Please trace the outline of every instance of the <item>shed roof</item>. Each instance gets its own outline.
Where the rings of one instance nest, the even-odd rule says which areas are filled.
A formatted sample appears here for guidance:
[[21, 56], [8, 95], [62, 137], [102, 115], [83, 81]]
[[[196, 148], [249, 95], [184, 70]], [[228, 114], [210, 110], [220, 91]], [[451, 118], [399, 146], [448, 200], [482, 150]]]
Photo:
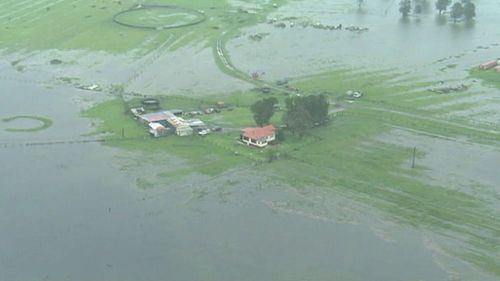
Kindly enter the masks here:
[[167, 111], [159, 111], [161, 112], [157, 112], [145, 114], [140, 116], [140, 118], [148, 122], [156, 122], [166, 120], [172, 117], [173, 115], [171, 112]]

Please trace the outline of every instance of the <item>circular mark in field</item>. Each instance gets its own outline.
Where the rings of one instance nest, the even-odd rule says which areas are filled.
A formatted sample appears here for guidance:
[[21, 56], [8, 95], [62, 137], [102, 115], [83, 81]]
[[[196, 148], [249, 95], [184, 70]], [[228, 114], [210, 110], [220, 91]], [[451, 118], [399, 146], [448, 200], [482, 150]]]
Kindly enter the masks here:
[[124, 26], [145, 29], [171, 29], [195, 25], [203, 22], [206, 18], [205, 14], [196, 10], [170, 5], [158, 5], [142, 4], [118, 13], [113, 16], [114, 22]]
[[15, 122], [18, 127], [12, 128], [7, 128], [4, 130], [11, 132], [31, 132], [40, 131], [49, 128], [53, 123], [51, 119], [45, 117], [35, 116], [19, 115], [21, 116], [14, 116], [1, 119], [3, 123], [4, 122]]

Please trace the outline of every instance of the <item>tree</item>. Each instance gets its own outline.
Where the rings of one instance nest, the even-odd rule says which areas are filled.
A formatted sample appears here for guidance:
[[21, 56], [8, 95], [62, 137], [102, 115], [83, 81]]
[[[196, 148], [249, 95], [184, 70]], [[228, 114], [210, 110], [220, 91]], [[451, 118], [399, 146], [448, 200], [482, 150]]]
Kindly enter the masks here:
[[420, 14], [424, 12], [425, 11], [429, 10], [429, 1], [427, 0], [414, 0], [413, 3], [414, 9], [414, 13], [416, 14]]
[[303, 136], [305, 133], [313, 124], [311, 117], [309, 113], [305, 108], [303, 103], [301, 101], [300, 97], [294, 97], [286, 99], [286, 104], [287, 110], [284, 116], [284, 122], [289, 130], [294, 134], [299, 134], [299, 136]]
[[468, 1], [467, 1], [464, 6], [464, 11], [463, 9], [464, 16], [467, 21], [471, 21], [476, 15], [475, 8], [475, 6], [472, 2]]
[[257, 125], [262, 127], [263, 126], [269, 124], [269, 121], [274, 114], [274, 107], [278, 102], [276, 98], [272, 97], [268, 98], [265, 98], [256, 102], [252, 104], [250, 108], [253, 114], [253, 117]]
[[417, 4], [414, 8], [414, 13], [417, 14], [421, 14], [422, 12], [422, 8], [421, 4]]
[[442, 13], [442, 11], [446, 11], [447, 7], [451, 4], [451, 0], [437, 0], [436, 5], [435, 3], [436, 8], [439, 12], [440, 16]]
[[451, 9], [450, 15], [453, 19], [455, 24], [458, 21], [456, 20], [462, 17], [464, 13], [464, 9], [461, 3], [459, 2], [455, 2]]
[[406, 18], [410, 12], [411, 10], [411, 0], [401, 0], [399, 4], [399, 10], [402, 14], [403, 18]]
[[327, 100], [325, 95], [321, 94], [319, 95], [310, 95], [303, 98], [303, 103], [305, 108], [311, 117], [311, 120], [314, 125], [319, 125], [324, 124], [328, 116], [328, 112], [329, 104]]
[[357, 0], [358, 4], [358, 9], [361, 9], [362, 4], [363, 6], [364, 0]]
[[301, 137], [306, 131], [306, 130], [314, 126], [324, 124], [328, 116], [328, 109], [329, 105], [325, 95], [324, 95], [297, 96], [286, 99], [286, 108], [287, 110], [284, 116], [284, 122], [292, 133], [298, 133]]

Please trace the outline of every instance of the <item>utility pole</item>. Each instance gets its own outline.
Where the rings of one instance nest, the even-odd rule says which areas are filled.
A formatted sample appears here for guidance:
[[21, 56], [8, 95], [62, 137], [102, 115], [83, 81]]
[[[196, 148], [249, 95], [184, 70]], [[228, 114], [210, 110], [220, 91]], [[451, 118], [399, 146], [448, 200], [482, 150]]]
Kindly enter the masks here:
[[412, 164], [411, 167], [412, 169], [415, 168], [415, 164], [416, 152], [416, 147], [414, 147], [413, 150]]

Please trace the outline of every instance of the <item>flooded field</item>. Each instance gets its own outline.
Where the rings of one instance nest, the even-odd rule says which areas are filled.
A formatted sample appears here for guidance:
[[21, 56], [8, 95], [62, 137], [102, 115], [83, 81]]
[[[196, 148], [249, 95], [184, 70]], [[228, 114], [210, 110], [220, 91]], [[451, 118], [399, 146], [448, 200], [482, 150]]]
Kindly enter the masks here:
[[[400, 20], [397, 9], [399, 4], [395, 1], [368, 1], [362, 11], [358, 11], [351, 1], [335, 1], [315, 0], [306, 2], [294, 1], [270, 14], [267, 18], [283, 22], [286, 27], [278, 27], [274, 24], [265, 23], [244, 29], [243, 36], [230, 42], [228, 48], [237, 66], [249, 72], [256, 71], [264, 71], [267, 79], [273, 80], [322, 72], [333, 67], [341, 67], [363, 71], [372, 71], [384, 69], [396, 69], [402, 73], [407, 73], [413, 77], [422, 78], [434, 77], [436, 71], [448, 65], [453, 65], [452, 69], [445, 70], [454, 74], [440, 76], [445, 80], [449, 77], [453, 77], [470, 69], [471, 64], [479, 64], [487, 57], [496, 57], [500, 49], [499, 32], [493, 23], [495, 14], [489, 12], [500, 7], [493, 1], [486, 1], [477, 6], [477, 13], [482, 15], [472, 26], [447, 24], [447, 20], [439, 23], [431, 2], [429, 10], [418, 16], [411, 17], [405, 21]], [[343, 30], [326, 30], [314, 27], [315, 24], [334, 25], [342, 24]], [[248, 35], [259, 33], [269, 34], [257, 43], [249, 40]], [[349, 31], [344, 28], [350, 26], [367, 27], [367, 31], [361, 32]]]
[[[0, 280], [229, 280], [394, 280], [459, 281], [500, 279], [500, 179], [497, 170], [500, 165], [500, 90], [468, 75], [480, 63], [500, 56], [500, 32], [495, 21], [500, 4], [493, 0], [477, 2], [477, 21], [453, 24], [446, 15], [439, 18], [431, 1], [421, 14], [402, 21], [396, 1], [366, 1], [360, 9], [356, 1], [221, 1], [156, 1], [192, 9], [208, 17], [201, 24], [169, 30], [139, 30], [112, 23], [112, 16], [137, 4], [132, 1], [98, 1], [44, 0], [35, 2], [0, 0], [2, 31], [0, 38], [0, 229]], [[233, 146], [239, 127], [254, 125], [250, 114], [240, 107], [265, 95], [251, 89], [265, 86], [283, 102], [282, 91], [293, 89], [304, 94], [324, 93], [343, 110], [326, 127], [316, 128], [302, 139], [291, 135], [278, 149], [285, 157], [275, 161], [262, 161], [264, 152]], [[191, 138], [184, 144], [177, 140], [151, 141], [131, 118], [124, 118], [122, 103], [144, 95], [165, 97], [171, 107], [229, 100], [237, 105], [233, 112], [207, 120], [224, 123], [232, 132], [200, 138]], [[196, 19], [190, 14], [166, 14], [156, 11], [131, 20], [153, 23], [184, 24]], [[362, 90], [364, 98], [348, 102], [343, 97], [347, 90]], [[276, 85], [276, 80], [289, 79], [289, 89]], [[457, 89], [443, 95], [434, 91], [447, 88]], [[120, 116], [111, 118], [105, 109]], [[129, 123], [116, 126], [116, 119]], [[123, 90], [119, 99], [115, 89]]]

